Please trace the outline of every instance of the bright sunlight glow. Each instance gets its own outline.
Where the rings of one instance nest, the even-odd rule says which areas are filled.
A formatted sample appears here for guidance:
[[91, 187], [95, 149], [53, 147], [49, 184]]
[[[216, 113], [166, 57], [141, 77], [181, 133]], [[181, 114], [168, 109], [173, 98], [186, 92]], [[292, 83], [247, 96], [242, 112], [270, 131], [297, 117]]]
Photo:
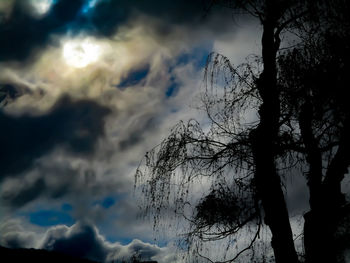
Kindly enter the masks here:
[[49, 11], [51, 7], [54, 3], [56, 1], [52, 0], [30, 0], [30, 3], [33, 8], [34, 8], [34, 12], [38, 15], [44, 15]]
[[82, 40], [71, 40], [66, 42], [63, 47], [63, 56], [66, 63], [71, 66], [77, 68], [83, 68], [94, 62], [95, 62], [99, 59], [101, 52], [101, 47], [90, 39], [84, 39]]

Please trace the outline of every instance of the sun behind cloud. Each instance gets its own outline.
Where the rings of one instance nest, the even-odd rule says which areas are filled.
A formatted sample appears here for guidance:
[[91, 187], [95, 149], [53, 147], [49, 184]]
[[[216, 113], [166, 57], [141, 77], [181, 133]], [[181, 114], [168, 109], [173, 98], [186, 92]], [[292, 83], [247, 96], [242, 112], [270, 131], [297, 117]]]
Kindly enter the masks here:
[[79, 40], [69, 40], [64, 43], [63, 48], [63, 57], [66, 63], [70, 66], [77, 68], [83, 68], [93, 63], [98, 61], [102, 53], [102, 49], [100, 45], [96, 43], [91, 39], [87, 38]]
[[55, 4], [56, 0], [30, 0], [29, 2], [32, 7], [35, 10], [33, 10], [36, 16], [42, 16], [46, 14], [50, 9], [53, 4]]

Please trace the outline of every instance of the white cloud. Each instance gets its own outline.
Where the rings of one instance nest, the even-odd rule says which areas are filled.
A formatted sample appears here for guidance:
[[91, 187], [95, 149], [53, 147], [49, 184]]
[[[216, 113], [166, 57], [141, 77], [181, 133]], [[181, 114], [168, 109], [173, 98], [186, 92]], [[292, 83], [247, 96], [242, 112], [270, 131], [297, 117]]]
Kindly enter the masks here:
[[41, 17], [48, 13], [52, 5], [54, 4], [55, 0], [29, 0], [29, 4], [31, 5], [32, 9], [32, 13], [34, 16]]
[[[37, 232], [25, 230], [22, 226], [23, 223], [18, 220], [10, 220], [0, 223], [0, 245], [6, 247], [15, 248], [22, 247], [27, 248], [46, 249], [52, 251], [57, 251], [81, 258], [86, 258], [102, 262], [112, 262], [116, 260], [127, 260], [136, 255], [145, 260], [156, 260], [160, 263], [167, 263], [176, 262], [177, 257], [174, 252], [174, 248], [170, 246], [161, 247], [135, 239], [128, 244], [124, 245], [118, 242], [112, 243], [107, 241], [99, 232], [96, 226], [87, 222], [79, 222], [69, 227], [64, 225], [59, 225], [48, 228], [46, 232]], [[36, 228], [33, 226], [27, 225], [27, 227]]]

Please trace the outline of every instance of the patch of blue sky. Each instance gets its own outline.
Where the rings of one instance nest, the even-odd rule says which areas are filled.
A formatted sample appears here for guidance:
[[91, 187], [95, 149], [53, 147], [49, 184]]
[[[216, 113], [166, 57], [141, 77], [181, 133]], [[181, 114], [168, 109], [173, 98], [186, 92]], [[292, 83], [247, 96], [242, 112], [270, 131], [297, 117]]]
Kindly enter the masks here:
[[165, 93], [165, 96], [168, 98], [175, 96], [176, 96], [177, 92], [178, 94], [179, 87], [178, 83], [172, 79], [171, 82], [171, 84], [167, 89]]
[[82, 13], [85, 14], [89, 13], [97, 4], [97, 3], [102, 0], [86, 0], [84, 5], [83, 6], [81, 10]]
[[101, 203], [102, 207], [103, 207], [107, 209], [113, 206], [115, 203], [116, 202], [114, 198], [112, 197], [107, 197], [103, 200], [102, 201]]
[[133, 238], [126, 238], [128, 237], [119, 238], [107, 237], [106, 239], [111, 242], [119, 242], [120, 244], [125, 246], [126, 245], [130, 244], [132, 242]]
[[208, 56], [212, 50], [213, 46], [213, 43], [209, 42], [211, 43], [207, 43], [195, 48], [188, 52], [184, 53], [177, 58], [176, 65], [181, 65], [191, 63], [198, 69], [204, 69]]
[[70, 214], [64, 211], [52, 210], [39, 210], [28, 215], [29, 219], [29, 221], [33, 224], [44, 227], [52, 226], [60, 224], [68, 225], [69, 226], [74, 225], [75, 221], [71, 216]]
[[68, 203], [63, 203], [61, 207], [62, 211], [68, 211], [66, 212], [71, 211], [73, 210], [72, 204], [71, 206], [69, 203]]
[[123, 90], [124, 89], [128, 87], [133, 86], [139, 83], [144, 79], [146, 78], [150, 70], [149, 66], [146, 66], [132, 71], [124, 78], [122, 80], [116, 87]]
[[[179, 56], [176, 60], [175, 64], [171, 67], [169, 71], [171, 72], [177, 67], [182, 65], [193, 64], [194, 66], [197, 70], [201, 70], [205, 68], [207, 61], [208, 56], [212, 50], [213, 45], [211, 44], [213, 43], [207, 43], [193, 49], [189, 52], [184, 53]], [[176, 96], [179, 90], [180, 86], [176, 79], [172, 76], [170, 80], [170, 84], [166, 90], [165, 93], [166, 98], [170, 98]]]
[[120, 200], [125, 198], [125, 195], [121, 194], [120, 195], [114, 196], [105, 196], [104, 198], [97, 200], [92, 203], [92, 206], [96, 206], [97, 205], [103, 207], [104, 209], [108, 209], [115, 205]]

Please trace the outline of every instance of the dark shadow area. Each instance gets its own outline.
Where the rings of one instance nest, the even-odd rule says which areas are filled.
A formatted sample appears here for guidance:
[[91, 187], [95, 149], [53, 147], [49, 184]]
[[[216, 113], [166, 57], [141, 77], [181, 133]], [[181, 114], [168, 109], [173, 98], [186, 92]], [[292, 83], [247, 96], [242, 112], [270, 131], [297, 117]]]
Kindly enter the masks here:
[[46, 250], [28, 249], [11, 249], [3, 247], [0, 247], [0, 256], [1, 262], [6, 263], [28, 262], [43, 263], [73, 263], [96, 263], [96, 261], [86, 260], [88, 259], [82, 259], [76, 258], [71, 256], [56, 252], [51, 252]]

